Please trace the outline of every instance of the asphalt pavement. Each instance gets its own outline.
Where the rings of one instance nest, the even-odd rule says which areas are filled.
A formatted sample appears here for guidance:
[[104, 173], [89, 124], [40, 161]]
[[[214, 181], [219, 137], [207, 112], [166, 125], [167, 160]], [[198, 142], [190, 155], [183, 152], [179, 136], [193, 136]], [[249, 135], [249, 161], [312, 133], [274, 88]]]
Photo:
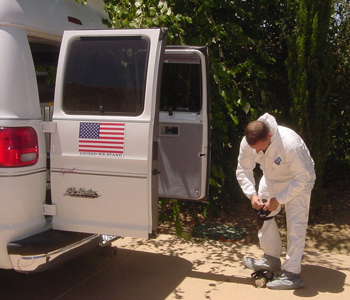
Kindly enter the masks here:
[[278, 291], [254, 287], [250, 277], [251, 271], [243, 267], [241, 263], [244, 256], [261, 257], [262, 253], [258, 246], [254, 244], [235, 243], [200, 239], [194, 239], [187, 241], [172, 235], [159, 235], [156, 239], [148, 240], [129, 238], [122, 238], [112, 243], [113, 250], [117, 250], [114, 256], [104, 253], [88, 253], [54, 270], [35, 274], [22, 274], [9, 270], [0, 270], [0, 300], [75, 300], [79, 299], [90, 300], [154, 300], [175, 299], [194, 300], [257, 299], [261, 300], [278, 298], [284, 300], [301, 298], [330, 299], [350, 299], [350, 255], [335, 254], [306, 249], [304, 255], [301, 276], [307, 286], [298, 290]]

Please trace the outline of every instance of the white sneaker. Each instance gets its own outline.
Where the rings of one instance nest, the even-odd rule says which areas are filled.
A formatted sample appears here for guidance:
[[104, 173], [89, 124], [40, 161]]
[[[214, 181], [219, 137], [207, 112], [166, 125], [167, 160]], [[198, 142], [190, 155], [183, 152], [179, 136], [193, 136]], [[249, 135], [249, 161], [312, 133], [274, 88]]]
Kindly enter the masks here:
[[261, 259], [257, 259], [257, 260], [251, 257], [244, 257], [243, 262], [244, 266], [254, 271], [261, 270], [277, 271], [281, 270], [281, 260], [278, 258], [265, 254], [264, 255]]
[[268, 282], [266, 286], [271, 289], [280, 290], [282, 290], [297, 289], [302, 287], [306, 285], [305, 284], [301, 279], [299, 274], [295, 274], [290, 272], [284, 271], [283, 271], [280, 277], [270, 282]]

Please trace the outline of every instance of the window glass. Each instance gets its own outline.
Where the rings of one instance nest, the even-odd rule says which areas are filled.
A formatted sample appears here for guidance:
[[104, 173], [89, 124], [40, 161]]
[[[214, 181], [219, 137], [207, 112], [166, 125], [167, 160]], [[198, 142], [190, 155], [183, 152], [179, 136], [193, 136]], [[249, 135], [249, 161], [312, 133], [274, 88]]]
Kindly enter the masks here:
[[167, 111], [171, 114], [173, 111], [177, 111], [200, 112], [201, 108], [201, 71], [199, 62], [194, 62], [196, 61], [182, 63], [175, 60], [167, 60], [163, 65], [162, 88], [161, 87], [160, 108], [161, 111]]
[[54, 97], [55, 79], [56, 75], [57, 65], [59, 50], [59, 46], [49, 45], [37, 40], [34, 42], [30, 41], [30, 46], [35, 67], [38, 87], [39, 96], [40, 102], [42, 106], [47, 106], [54, 101]]
[[70, 48], [70, 53], [66, 65], [63, 94], [63, 108], [67, 113], [78, 114], [96, 114], [139, 115], [142, 113], [144, 104], [144, 92], [146, 77], [147, 56], [149, 44], [147, 39], [139, 37], [107, 37], [103, 38], [83, 38], [73, 41]]

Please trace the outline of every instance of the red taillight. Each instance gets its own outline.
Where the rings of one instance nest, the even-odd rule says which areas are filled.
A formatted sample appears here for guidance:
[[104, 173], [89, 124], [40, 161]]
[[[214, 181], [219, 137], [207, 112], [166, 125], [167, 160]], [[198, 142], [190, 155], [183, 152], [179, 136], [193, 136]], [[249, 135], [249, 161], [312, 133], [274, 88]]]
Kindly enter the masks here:
[[0, 127], [0, 167], [19, 167], [32, 165], [36, 163], [38, 159], [38, 138], [35, 129], [31, 127]]

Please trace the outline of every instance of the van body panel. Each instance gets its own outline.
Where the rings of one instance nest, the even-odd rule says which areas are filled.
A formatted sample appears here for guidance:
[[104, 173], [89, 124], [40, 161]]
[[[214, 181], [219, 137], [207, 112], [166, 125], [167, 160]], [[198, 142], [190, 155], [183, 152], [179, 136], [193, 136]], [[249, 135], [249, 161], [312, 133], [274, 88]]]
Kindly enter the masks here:
[[60, 41], [64, 30], [93, 29], [102, 29], [107, 27], [101, 23], [103, 18], [107, 18], [107, 14], [104, 10], [104, 5], [103, 1], [95, 0], [89, 0], [83, 8], [81, 3], [77, 3], [73, 0], [37, 0], [33, 1], [21, 0], [0, 0], [0, 24], [15, 27], [25, 28], [30, 35], [41, 37], [54, 37]]
[[38, 94], [35, 71], [26, 33], [23, 29], [5, 26], [0, 26], [0, 41], [1, 45], [0, 50], [0, 92], [1, 98], [0, 115], [0, 119], [41, 119]]

